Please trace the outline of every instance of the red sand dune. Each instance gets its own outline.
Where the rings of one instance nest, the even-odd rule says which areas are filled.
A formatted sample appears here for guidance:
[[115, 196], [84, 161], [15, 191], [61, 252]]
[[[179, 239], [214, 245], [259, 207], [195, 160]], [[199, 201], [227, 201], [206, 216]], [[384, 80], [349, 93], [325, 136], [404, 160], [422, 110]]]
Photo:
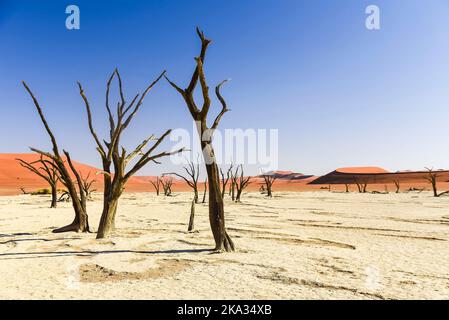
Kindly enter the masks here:
[[336, 172], [345, 173], [388, 173], [388, 171], [382, 168], [378, 167], [346, 167], [344, 168], [339, 168], [335, 170]]
[[[392, 173], [377, 167], [353, 167], [349, 168], [341, 168], [321, 177], [288, 171], [275, 171], [268, 173], [278, 177], [273, 186], [274, 191], [301, 191], [318, 190], [328, 187], [329, 184], [333, 185], [331, 190], [344, 190], [346, 182], [351, 184], [350, 190], [355, 190], [354, 177], [363, 178], [369, 182], [368, 190], [384, 191], [386, 187], [391, 191], [395, 190], [393, 181], [398, 179], [401, 183], [401, 189], [416, 188], [424, 188], [429, 189], [429, 184], [425, 179], [428, 173], [424, 171], [404, 171]], [[48, 188], [47, 182], [21, 166], [15, 158], [20, 158], [28, 162], [39, 160], [39, 154], [0, 154], [0, 195], [11, 195], [20, 194], [22, 186], [27, 191], [34, 191], [40, 188]], [[156, 176], [135, 176], [130, 179], [126, 186], [126, 192], [154, 192], [153, 188], [149, 180], [155, 180]], [[101, 170], [97, 168], [74, 161], [75, 166], [84, 177], [89, 174], [97, 180], [93, 187], [99, 191], [102, 191], [102, 175], [98, 174]], [[449, 171], [438, 171], [439, 189], [449, 190]], [[190, 191], [189, 186], [181, 179], [173, 178], [172, 192]], [[251, 183], [248, 187], [247, 191], [257, 191], [263, 183], [263, 177], [252, 177]], [[203, 192], [203, 184], [200, 184], [200, 192]]]
[[[19, 194], [22, 192], [20, 188], [25, 188], [26, 191], [34, 191], [41, 188], [48, 188], [47, 182], [32, 172], [22, 167], [16, 159], [19, 158], [27, 162], [32, 162], [40, 159], [40, 156], [36, 154], [0, 154], [0, 195], [12, 195]], [[102, 171], [97, 168], [74, 161], [73, 160], [74, 165], [81, 175], [85, 178], [90, 172], [90, 177], [95, 179], [94, 189], [102, 190], [102, 176], [98, 173]], [[155, 179], [155, 177], [149, 176], [136, 176], [131, 178], [126, 186], [126, 191], [138, 192], [141, 191], [151, 191], [152, 187], [148, 180]], [[173, 189], [181, 191], [184, 187], [182, 182], [174, 178]]]
[[[395, 182], [399, 182], [402, 191], [412, 188], [429, 190], [430, 185], [427, 179], [429, 176], [429, 171], [411, 171], [409, 170], [393, 172], [389, 172], [381, 168], [375, 167], [353, 167], [337, 169], [310, 182], [310, 185], [332, 185], [331, 189], [338, 190], [343, 190], [345, 184], [354, 185], [358, 183], [362, 184], [366, 183], [370, 186], [367, 190], [372, 191], [383, 191], [387, 189], [391, 191], [395, 190]], [[445, 170], [434, 171], [437, 177], [438, 187], [445, 190], [449, 187], [449, 171]]]

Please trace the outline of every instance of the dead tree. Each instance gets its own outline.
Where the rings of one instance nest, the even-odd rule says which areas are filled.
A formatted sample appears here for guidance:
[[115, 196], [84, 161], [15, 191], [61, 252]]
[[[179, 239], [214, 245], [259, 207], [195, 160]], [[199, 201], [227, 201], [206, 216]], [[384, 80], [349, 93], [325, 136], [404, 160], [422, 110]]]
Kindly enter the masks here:
[[172, 189], [173, 179], [171, 178], [167, 179], [161, 179], [161, 185], [163, 189], [165, 197], [166, 196], [171, 196], [172, 192], [172, 191], [171, 187]]
[[207, 185], [207, 177], [204, 183], [204, 189], [202, 203], [205, 203], [206, 201]]
[[[119, 200], [124, 190], [126, 184], [129, 178], [150, 162], [158, 163], [156, 159], [174, 154], [182, 151], [182, 149], [172, 152], [161, 152], [156, 154], [152, 154], [169, 134], [172, 130], [167, 130], [161, 137], [157, 138], [152, 135], [139, 144], [132, 152], [128, 153], [125, 148], [120, 146], [121, 135], [129, 125], [136, 114], [139, 110], [146, 96], [163, 75], [165, 72], [161, 74], [144, 90], [142, 94], [138, 94], [127, 104], [122, 86], [122, 81], [117, 68], [112, 74], [109, 79], [106, 86], [106, 101], [105, 106], [108, 114], [109, 122], [109, 141], [104, 140], [101, 142], [93, 126], [92, 119], [91, 108], [87, 97], [80, 83], [78, 81], [79, 91], [86, 108], [89, 130], [95, 142], [102, 161], [104, 182], [104, 194], [103, 209], [97, 234], [97, 239], [108, 237], [111, 232], [115, 230], [115, 219]], [[116, 76], [120, 100], [117, 104], [116, 112], [114, 116], [109, 105], [109, 95], [111, 83]], [[125, 171], [129, 163], [134, 160], [138, 155], [138, 159], [128, 171]], [[144, 150], [151, 140], [156, 142], [146, 151]]]
[[231, 164], [227, 171], [226, 176], [225, 175], [221, 167], [220, 170], [222, 186], [222, 198], [224, 198], [226, 192], [226, 188], [227, 184], [229, 181], [231, 177], [232, 172], [233, 164]]
[[[61, 155], [56, 139], [49, 126], [43, 113], [39, 103], [30, 89], [25, 82], [22, 82], [25, 88], [31, 97], [40, 117], [41, 120], [50, 138], [52, 146], [53, 153], [46, 152], [33, 148], [29, 148], [33, 151], [51, 159], [52, 166], [54, 166], [59, 172], [60, 181], [66, 186], [67, 190], [70, 195], [75, 213], [75, 217], [72, 223], [64, 227], [52, 231], [55, 233], [75, 231], [76, 232], [89, 232], [89, 226], [86, 205], [86, 199], [84, 191], [83, 191], [81, 178], [78, 172], [73, 165], [68, 151], [62, 150], [65, 156], [69, 167], [68, 169]], [[72, 180], [69, 173], [69, 168], [75, 177], [79, 192], [79, 195], [75, 184]]]
[[365, 182], [361, 184], [362, 192], [362, 193], [366, 193], [367, 191], [367, 189], [368, 183]]
[[96, 183], [96, 179], [90, 179], [90, 173], [91, 175], [90, 171], [85, 178], [81, 175], [82, 182], [82, 186], [85, 193], [87, 199], [90, 200], [92, 199], [92, 193], [96, 191], [96, 189], [92, 189], [93, 184]]
[[239, 172], [239, 166], [237, 166], [235, 170], [230, 172], [230, 192], [231, 200], [234, 201], [236, 200], [237, 184]]
[[189, 220], [188, 231], [188, 232], [192, 232], [194, 228], [194, 223], [195, 207], [195, 201], [193, 198], [191, 205], [191, 212]]
[[396, 189], [395, 193], [399, 193], [400, 191], [400, 182], [399, 180], [395, 180], [393, 181], [396, 188]]
[[199, 167], [199, 162], [195, 165], [193, 162], [189, 161], [187, 166], [183, 167], [186, 172], [187, 176], [172, 172], [163, 174], [162, 176], [171, 175], [177, 176], [178, 177], [184, 180], [188, 185], [188, 186], [192, 188], [194, 195], [194, 199], [195, 203], [199, 203], [198, 188], [198, 181], [200, 172]]
[[48, 164], [46, 159], [41, 155], [39, 160], [32, 162], [27, 162], [21, 159], [16, 159], [22, 167], [23, 167], [34, 173], [46, 181], [50, 185], [51, 191], [51, 204], [50, 208], [57, 208], [57, 184], [59, 180], [59, 176], [57, 168], [54, 165], [54, 161], [52, 164]]
[[367, 191], [368, 182], [366, 181], [361, 181], [355, 177], [353, 177], [354, 181], [357, 186], [359, 194], [360, 193], [366, 193]]
[[434, 172], [432, 168], [426, 168], [426, 169], [428, 172], [428, 177], [425, 178], [431, 185], [434, 197], [439, 197], [445, 194], [449, 193], [449, 191], [438, 193], [437, 186], [437, 182], [438, 174]]
[[[215, 87], [215, 93], [221, 104], [221, 110], [210, 127], [207, 126], [207, 116], [209, 112], [211, 101], [209, 94], [209, 88], [206, 81], [203, 65], [206, 54], [207, 48], [211, 41], [205, 37], [204, 33], [197, 28], [197, 33], [201, 41], [201, 49], [199, 57], [195, 58], [196, 62], [196, 66], [189, 84], [186, 89], [182, 89], [165, 76], [167, 80], [171, 85], [183, 98], [192, 117], [196, 123], [205, 162], [209, 185], [209, 216], [210, 224], [215, 243], [215, 250], [220, 251], [224, 250], [229, 251], [234, 251], [234, 245], [232, 240], [226, 231], [223, 199], [220, 188], [220, 176], [212, 143], [214, 131], [216, 130], [223, 115], [229, 110], [226, 102], [220, 92], [220, 88], [226, 81], [222, 82]], [[194, 91], [199, 80], [203, 99], [202, 109], [199, 109], [194, 98]]]
[[238, 202], [240, 202], [242, 193], [247, 187], [251, 182], [251, 176], [245, 177], [244, 176], [243, 165], [241, 165], [240, 168], [240, 177], [237, 179], [236, 184], [236, 188], [237, 192], [235, 201]]
[[272, 187], [274, 183], [277, 179], [277, 177], [273, 175], [265, 174], [261, 176], [264, 180], [264, 185], [267, 195], [267, 197], [272, 197], [272, 193], [273, 191]]
[[349, 193], [349, 184], [345, 184], [345, 192], [348, 193]]
[[160, 189], [161, 181], [159, 177], [156, 177], [156, 182], [155, 182], [151, 180], [148, 181], [153, 185], [153, 186], [156, 192], [156, 194], [158, 197], [160, 193]]
[[69, 202], [71, 200], [70, 195], [67, 190], [63, 190], [58, 200], [58, 202]]

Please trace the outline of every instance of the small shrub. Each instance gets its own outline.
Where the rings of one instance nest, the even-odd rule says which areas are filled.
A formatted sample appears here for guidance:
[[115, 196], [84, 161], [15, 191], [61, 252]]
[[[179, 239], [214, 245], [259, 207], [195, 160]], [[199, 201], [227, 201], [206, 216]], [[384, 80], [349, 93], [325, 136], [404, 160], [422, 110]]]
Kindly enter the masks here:
[[39, 189], [31, 193], [31, 195], [47, 195], [51, 194], [51, 190], [48, 188], [42, 188], [44, 189]]

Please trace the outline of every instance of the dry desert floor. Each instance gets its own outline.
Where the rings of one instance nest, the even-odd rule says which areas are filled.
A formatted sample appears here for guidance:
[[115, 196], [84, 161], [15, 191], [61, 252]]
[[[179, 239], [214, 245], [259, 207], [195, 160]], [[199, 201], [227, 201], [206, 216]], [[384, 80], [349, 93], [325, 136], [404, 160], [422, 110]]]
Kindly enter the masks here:
[[[257, 193], [244, 194], [241, 204], [226, 200], [227, 227], [237, 247], [237, 252], [217, 254], [210, 251], [213, 242], [208, 223], [207, 204], [197, 205], [195, 225], [197, 232], [186, 232], [190, 211], [191, 193], [179, 193], [172, 197], [157, 196], [151, 193], [123, 194], [117, 218], [117, 232], [108, 240], [95, 240], [95, 234], [52, 234], [51, 230], [72, 221], [71, 203], [59, 203], [59, 209], [48, 209], [49, 197], [24, 195], [0, 197], [0, 298], [5, 299], [415, 299], [449, 299], [449, 198], [433, 198], [430, 193], [371, 194], [323, 192], [276, 193], [274, 198], [268, 199]], [[88, 205], [91, 227], [96, 228], [101, 210], [101, 199], [98, 193]]]

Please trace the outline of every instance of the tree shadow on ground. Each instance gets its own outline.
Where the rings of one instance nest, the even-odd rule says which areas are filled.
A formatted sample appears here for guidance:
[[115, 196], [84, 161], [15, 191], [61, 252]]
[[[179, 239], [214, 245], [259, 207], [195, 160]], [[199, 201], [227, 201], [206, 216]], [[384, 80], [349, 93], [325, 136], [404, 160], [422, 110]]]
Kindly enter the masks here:
[[33, 252], [27, 252], [5, 253], [0, 254], [0, 260], [20, 259], [41, 258], [55, 257], [78, 256], [82, 256], [82, 257], [99, 255], [104, 254], [119, 254], [123, 253], [144, 254], [150, 255], [157, 254], [171, 254], [190, 253], [213, 252], [215, 251], [212, 249], [206, 249], [183, 249], [161, 250], [150, 251], [136, 250], [108, 250], [98, 251], [94, 250], [72, 251], [55, 251]]

